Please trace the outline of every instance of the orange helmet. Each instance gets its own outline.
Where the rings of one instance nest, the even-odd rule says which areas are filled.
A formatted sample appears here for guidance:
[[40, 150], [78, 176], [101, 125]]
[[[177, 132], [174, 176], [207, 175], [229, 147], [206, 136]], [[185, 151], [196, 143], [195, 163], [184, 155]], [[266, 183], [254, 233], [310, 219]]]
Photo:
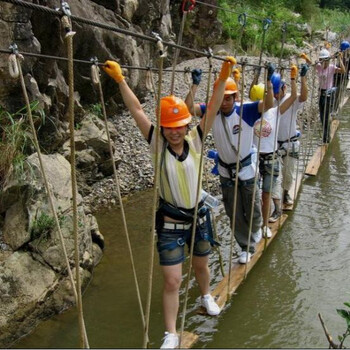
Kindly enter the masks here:
[[185, 103], [182, 99], [178, 98], [173, 95], [172, 95], [161, 98], [160, 104], [161, 112], [161, 126], [166, 127], [179, 127], [184, 126], [190, 123], [192, 117]]
[[[224, 93], [225, 95], [237, 93], [238, 91], [237, 86], [234, 80], [230, 77], [226, 80], [225, 87], [225, 91]], [[219, 81], [219, 79], [217, 79], [214, 84], [214, 90], [217, 86]]]

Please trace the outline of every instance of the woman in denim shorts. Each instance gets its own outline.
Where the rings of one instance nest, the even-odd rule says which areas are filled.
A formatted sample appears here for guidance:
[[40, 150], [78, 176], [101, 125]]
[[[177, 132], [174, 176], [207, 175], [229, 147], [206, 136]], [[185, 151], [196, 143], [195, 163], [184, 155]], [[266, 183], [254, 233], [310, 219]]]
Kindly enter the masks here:
[[[237, 63], [233, 57], [227, 57], [222, 66], [218, 84], [212, 95], [206, 115], [197, 126], [189, 130], [188, 125], [192, 118], [184, 101], [172, 95], [163, 97], [160, 104], [161, 124], [161, 134], [158, 147], [160, 160], [160, 184], [159, 188], [160, 204], [157, 214], [157, 228], [158, 240], [157, 245], [164, 279], [163, 298], [164, 319], [166, 332], [161, 348], [175, 348], [179, 346], [179, 338], [176, 332], [176, 322], [179, 305], [179, 292], [182, 276], [182, 264], [184, 260], [184, 245], [190, 242], [194, 209], [196, 205], [196, 192], [200, 167], [201, 149], [202, 141], [205, 137], [204, 128], [206, 119], [206, 131], [210, 130], [223, 99], [226, 79], [231, 75], [233, 65]], [[210, 315], [216, 315], [220, 314], [220, 309], [209, 293], [209, 285], [210, 275], [208, 265], [208, 255], [211, 250], [211, 244], [210, 223], [205, 208], [200, 207], [198, 212], [193, 261], [193, 266], [202, 297], [202, 304]], [[106, 61], [104, 69], [118, 84], [124, 102], [138, 126], [141, 132], [150, 145], [151, 153], [154, 161], [156, 154], [156, 134], [154, 127], [142, 108], [140, 102], [126, 83], [119, 64], [113, 61]]]

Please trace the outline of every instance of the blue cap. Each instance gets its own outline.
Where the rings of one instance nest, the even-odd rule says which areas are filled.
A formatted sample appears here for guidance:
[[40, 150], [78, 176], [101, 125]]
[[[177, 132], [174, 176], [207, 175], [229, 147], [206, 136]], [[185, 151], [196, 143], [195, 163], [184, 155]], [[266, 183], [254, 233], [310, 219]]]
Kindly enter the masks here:
[[271, 82], [273, 86], [273, 90], [274, 94], [278, 94], [283, 85], [282, 84], [281, 79], [281, 75], [278, 73], [274, 72], [272, 76], [271, 77]]
[[350, 45], [350, 44], [347, 40], [343, 40], [340, 45], [340, 49], [341, 51], [345, 51], [345, 50], [349, 49]]

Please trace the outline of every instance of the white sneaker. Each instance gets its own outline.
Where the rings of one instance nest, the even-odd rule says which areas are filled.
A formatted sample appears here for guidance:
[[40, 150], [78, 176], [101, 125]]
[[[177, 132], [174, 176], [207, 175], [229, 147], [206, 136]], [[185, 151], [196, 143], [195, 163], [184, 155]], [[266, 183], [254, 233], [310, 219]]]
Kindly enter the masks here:
[[262, 230], [263, 233], [263, 237], [271, 238], [272, 237], [272, 233], [269, 227], [268, 226], [264, 226]]
[[160, 348], [163, 349], [171, 349], [178, 348], [179, 344], [179, 337], [178, 335], [173, 333], [165, 332], [164, 335], [163, 342]]
[[255, 243], [259, 243], [262, 238], [262, 232], [261, 227], [257, 232], [253, 233], [252, 232], [252, 237]]
[[241, 264], [245, 264], [249, 262], [250, 262], [250, 261], [252, 254], [250, 252], [242, 251], [238, 260], [239, 263]]
[[206, 310], [209, 315], [214, 316], [218, 315], [220, 312], [221, 311], [219, 306], [218, 306], [213, 297], [209, 294], [208, 294], [201, 297], [201, 303], [202, 305]]

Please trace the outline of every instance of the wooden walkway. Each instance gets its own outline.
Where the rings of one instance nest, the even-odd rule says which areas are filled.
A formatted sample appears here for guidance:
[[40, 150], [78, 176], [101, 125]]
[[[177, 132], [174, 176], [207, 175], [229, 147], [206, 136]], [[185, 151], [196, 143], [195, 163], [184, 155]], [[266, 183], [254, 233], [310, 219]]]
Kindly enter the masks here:
[[[257, 262], [264, 252], [265, 250], [271, 243], [277, 234], [279, 229], [284, 223], [288, 216], [285, 212], [276, 223], [268, 223], [272, 233], [271, 239], [262, 239], [257, 245], [255, 254], [252, 257], [250, 262], [246, 265], [240, 264], [236, 261], [233, 262], [232, 267], [230, 281], [227, 273], [211, 293], [214, 298], [221, 309], [223, 308], [228, 300], [235, 292], [241, 283], [244, 281], [245, 277]], [[321, 145], [316, 150], [313, 156], [309, 162], [306, 168], [305, 174], [310, 175], [316, 175], [328, 147], [328, 145]], [[297, 176], [292, 186], [290, 193], [294, 201], [293, 205], [289, 206], [283, 205], [283, 211], [289, 211], [293, 210], [294, 204], [296, 202], [301, 185], [304, 178], [304, 173], [300, 172]], [[181, 344], [181, 348], [191, 348], [198, 341], [199, 336], [194, 333], [184, 332]], [[339, 120], [333, 120], [331, 126], [330, 136], [331, 142], [339, 125]], [[343, 107], [349, 97], [347, 95], [341, 104], [341, 108]], [[202, 307], [197, 311], [202, 314], [206, 313]]]
[[[323, 144], [319, 146], [318, 146], [314, 154], [308, 164], [306, 168], [305, 174], [310, 176], [314, 176], [318, 174], [317, 173], [322, 162], [325, 154], [329, 145], [330, 144]], [[333, 120], [331, 124], [330, 136], [330, 140], [331, 142], [339, 125], [339, 120]]]

